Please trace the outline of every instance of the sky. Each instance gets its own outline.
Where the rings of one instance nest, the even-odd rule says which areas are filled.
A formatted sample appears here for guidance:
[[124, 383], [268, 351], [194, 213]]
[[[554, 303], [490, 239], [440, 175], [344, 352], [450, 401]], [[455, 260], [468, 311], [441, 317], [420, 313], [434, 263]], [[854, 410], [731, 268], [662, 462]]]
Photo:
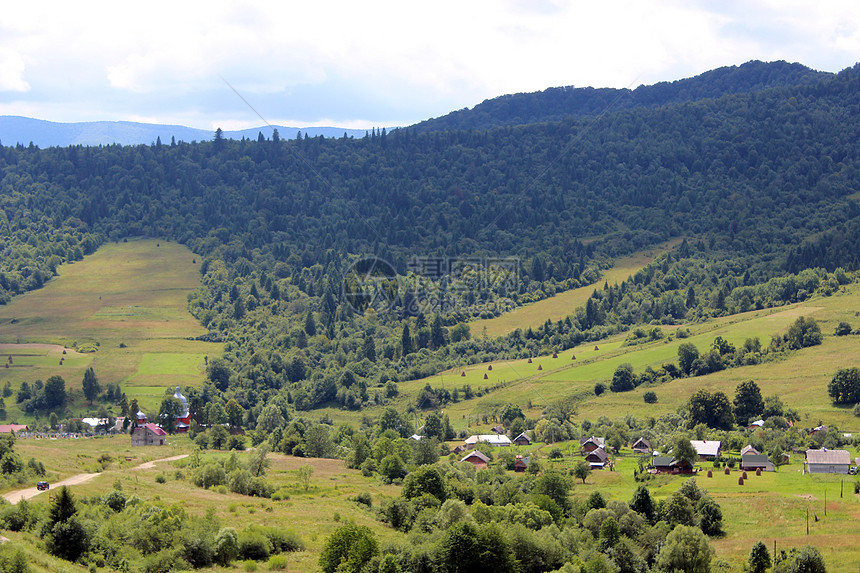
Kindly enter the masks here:
[[323, 126], [358, 128], [405, 126], [499, 96], [560, 86], [623, 88], [690, 77], [715, 68], [754, 60], [798, 62], [817, 70], [836, 72], [860, 62], [860, 11], [855, 0], [719, 0], [709, 1], [633, 0], [605, 1], [505, 0], [407, 1], [365, 0], [263, 1], [183, 0], [139, 2], [46, 0], [6, 3], [0, 23], [0, 115], [17, 115], [59, 122], [122, 120], [233, 130], [270, 124], [296, 127]]

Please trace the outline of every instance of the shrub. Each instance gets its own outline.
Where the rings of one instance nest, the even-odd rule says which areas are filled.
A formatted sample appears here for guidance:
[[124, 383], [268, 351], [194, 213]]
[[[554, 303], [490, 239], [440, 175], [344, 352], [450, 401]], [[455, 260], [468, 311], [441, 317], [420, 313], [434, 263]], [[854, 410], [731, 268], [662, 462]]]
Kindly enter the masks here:
[[249, 572], [253, 572], [257, 571], [257, 562], [251, 559], [250, 559], [243, 561], [243, 567], [244, 571]]
[[247, 559], [262, 560], [268, 559], [273, 549], [272, 544], [269, 539], [257, 531], [253, 530], [245, 530], [238, 534], [238, 548], [240, 557]]
[[601, 382], [599, 382], [595, 384], [594, 388], [594, 392], [596, 396], [600, 396], [604, 393], [606, 389], [606, 385]]
[[267, 564], [267, 568], [271, 571], [286, 571], [288, 567], [288, 561], [286, 556], [280, 555], [275, 555], [270, 558]]
[[652, 404], [657, 403], [658, 399], [656, 393], [653, 391], [646, 391], [643, 395], [643, 399], [645, 403]]
[[166, 483], [166, 479], [165, 474], [161, 473], [156, 476], [155, 481], [160, 484], [162, 484]]
[[223, 528], [216, 534], [214, 547], [215, 555], [215, 561], [221, 565], [226, 566], [238, 556], [238, 537], [234, 528]]
[[102, 503], [110, 508], [115, 512], [121, 512], [125, 507], [127, 498], [124, 492], [117, 490], [113, 490], [102, 497]]
[[352, 499], [357, 503], [365, 505], [372, 508], [372, 497], [370, 493], [366, 492], [361, 492]]

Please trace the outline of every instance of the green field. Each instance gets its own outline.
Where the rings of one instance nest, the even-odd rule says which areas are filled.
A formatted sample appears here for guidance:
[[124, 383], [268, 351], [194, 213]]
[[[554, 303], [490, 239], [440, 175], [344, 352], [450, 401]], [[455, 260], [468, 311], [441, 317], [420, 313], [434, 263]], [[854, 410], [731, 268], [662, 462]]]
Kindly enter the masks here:
[[[0, 369], [0, 380], [11, 382], [14, 390], [24, 381], [31, 382], [58, 374], [66, 380], [68, 389], [79, 389], [85, 368], [93, 367], [101, 384], [119, 383], [130, 399], [138, 398], [142, 408], [157, 408], [165, 388], [198, 385], [202, 383], [206, 356], [219, 356], [223, 348], [219, 344], [186, 340], [207, 332], [187, 311], [187, 295], [200, 285], [199, 263], [187, 248], [178, 244], [155, 240], [137, 240], [106, 245], [82, 261], [60, 267], [57, 276], [41, 289], [15, 298], [8, 306], [0, 308], [0, 357], [13, 356], [12, 367]], [[14, 400], [7, 400], [8, 421], [25, 422], [29, 419], [14, 407]], [[71, 349], [87, 345], [96, 352], [78, 353]]]
[[[472, 336], [483, 336], [484, 333], [491, 338], [505, 335], [519, 328], [524, 330], [530, 327], [535, 328], [550, 320], [556, 322], [569, 316], [577, 307], [584, 306], [598, 285], [590, 285], [563, 292], [534, 303], [519, 307], [496, 318], [479, 320], [470, 323]], [[599, 284], [606, 282], [613, 284], [620, 283], [643, 268], [663, 252], [681, 242], [677, 239], [655, 248], [646, 250], [617, 260], [612, 267], [603, 272]]]
[[[836, 425], [847, 432], [860, 432], [860, 421], [848, 408], [832, 406], [826, 388], [836, 369], [859, 365], [860, 353], [856, 336], [837, 337], [832, 334], [840, 321], [846, 321], [856, 327], [860, 325], [854, 309], [860, 308], [860, 284], [855, 283], [828, 297], [820, 297], [801, 303], [729, 316], [689, 326], [690, 336], [682, 340], [673, 335], [677, 327], [663, 326], [666, 336], [663, 340], [635, 346], [623, 346], [625, 334], [563, 351], [555, 358], [547, 356], [499, 362], [471, 365], [452, 369], [424, 379], [397, 383], [401, 394], [393, 402], [398, 409], [405, 410], [425, 385], [452, 390], [467, 384], [475, 390], [503, 385], [483, 396], [446, 405], [445, 410], [455, 428], [477, 432], [488, 429], [488, 425], [469, 427], [470, 420], [495, 411], [509, 403], [518, 404], [528, 416], [539, 417], [546, 404], [563, 397], [578, 396], [578, 410], [573, 421], [595, 420], [602, 414], [616, 419], [630, 413], [638, 417], [656, 416], [678, 409], [697, 389], [720, 390], [732, 396], [737, 385], [744, 380], [754, 379], [761, 388], [763, 395], [779, 395], [787, 405], [800, 413], [804, 425], [815, 426], [820, 421]], [[661, 385], [646, 387], [623, 393], [606, 392], [598, 398], [592, 391], [596, 382], [608, 383], [619, 364], [631, 363], [637, 373], [649, 366], [656, 368], [667, 362], [677, 362], [677, 349], [682, 342], [692, 342], [702, 352], [708, 350], [716, 337], [720, 336], [737, 346], [752, 337], [758, 337], [766, 348], [772, 335], [784, 332], [799, 315], [817, 319], [824, 337], [823, 344], [788, 354], [776, 362], [728, 369], [705, 376], [679, 379]], [[363, 415], [378, 416], [383, 408], [377, 407], [354, 412], [331, 408], [325, 410], [335, 421], [357, 423]], [[642, 394], [650, 389], [657, 393], [658, 403], [645, 405]]]
[[[289, 490], [290, 499], [281, 502], [195, 488], [188, 480], [187, 460], [157, 463], [153, 469], [132, 469], [144, 462], [191, 451], [192, 445], [186, 436], [171, 436], [166, 447], [131, 448], [127, 435], [85, 440], [19, 440], [15, 447], [24, 458], [34, 457], [52, 465], [51, 480], [83, 472], [101, 472], [94, 480], [72, 487], [74, 495], [86, 497], [107, 493], [118, 480], [127, 494], [181, 504], [190, 516], [203, 516], [211, 506], [221, 523], [240, 528], [252, 523], [274, 525], [298, 531], [307, 546], [307, 551], [288, 554], [289, 570], [318, 571], [317, 561], [323, 542], [338, 524], [348, 519], [370, 527], [382, 542], [403, 536], [374, 519], [373, 512], [349, 500], [359, 492], [370, 492], [376, 506], [385, 498], [399, 495], [399, 486], [382, 484], [377, 478], [364, 478], [359, 471], [347, 469], [342, 461], [273, 455], [268, 479], [275, 487]], [[705, 475], [711, 463], [700, 463], [701, 472], [696, 478], [700, 487], [706, 489], [722, 508], [725, 535], [711, 539], [717, 562], [727, 566], [716, 570], [740, 572], [752, 545], [760, 539], [771, 548], [775, 539], [779, 549], [811, 543], [821, 550], [830, 571], [855, 571], [860, 561], [860, 549], [855, 542], [860, 534], [860, 496], [853, 494], [853, 476], [802, 475], [802, 463], [793, 462], [774, 473], [750, 474], [744, 486], [738, 486], [739, 471], [733, 470], [729, 476], [715, 470], [711, 479]], [[608, 500], [629, 501], [639, 483], [632, 478], [638, 457], [625, 448], [616, 459], [615, 471], [595, 470], [584, 484], [577, 480], [570, 495], [581, 500], [597, 490]], [[537, 454], [545, 468], [569, 469], [581, 457], [571, 453], [579, 444], [561, 443], [550, 446], [539, 444], [516, 450]], [[646, 482], [656, 501], [672, 495], [687, 477], [657, 476]], [[296, 470], [307, 463], [315, 469], [307, 493], [299, 485]], [[551, 447], [559, 447], [566, 453], [563, 459], [551, 462], [545, 457]], [[806, 537], [806, 509], [810, 510], [810, 535]], [[205, 457], [226, 457], [228, 452], [208, 452]], [[47, 494], [32, 499], [35, 504], [47, 502]], [[155, 482], [160, 473], [167, 478], [164, 484]], [[97, 461], [105, 453], [111, 457], [106, 463]], [[827, 497], [827, 514], [823, 513], [825, 492]], [[238, 453], [242, 460], [249, 453]], [[210, 571], [231, 570], [214, 568]]]

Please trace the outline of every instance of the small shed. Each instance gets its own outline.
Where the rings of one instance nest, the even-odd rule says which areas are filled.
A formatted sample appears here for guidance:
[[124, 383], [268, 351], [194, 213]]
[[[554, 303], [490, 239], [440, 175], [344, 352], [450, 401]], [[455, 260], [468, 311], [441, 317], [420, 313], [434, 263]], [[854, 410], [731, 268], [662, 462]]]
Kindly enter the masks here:
[[752, 429], [762, 428], [764, 424], [764, 420], [760, 419], [749, 424], [747, 428]]
[[516, 437], [513, 441], [514, 444], [520, 446], [525, 446], [530, 445], [531, 441], [530, 437], [527, 433], [523, 432]]
[[491, 430], [495, 433], [499, 435], [507, 433], [504, 427], [500, 425], [495, 425]]
[[465, 456], [459, 461], [464, 462], [468, 462], [473, 464], [477, 468], [481, 469], [486, 468], [490, 460], [487, 456], [478, 450], [474, 450]]
[[649, 454], [651, 451], [651, 445], [649, 441], [642, 437], [641, 437], [632, 444], [632, 448], [635, 453], [642, 454]]
[[825, 448], [817, 450], [806, 450], [806, 461], [809, 473], [827, 473], [848, 474], [851, 461], [849, 452], [845, 450], [829, 450]]

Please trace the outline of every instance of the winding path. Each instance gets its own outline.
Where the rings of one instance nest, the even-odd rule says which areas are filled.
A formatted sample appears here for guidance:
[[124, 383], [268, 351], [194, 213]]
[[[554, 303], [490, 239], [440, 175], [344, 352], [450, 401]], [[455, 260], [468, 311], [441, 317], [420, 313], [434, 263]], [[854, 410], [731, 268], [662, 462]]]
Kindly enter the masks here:
[[[2, 497], [11, 504], [16, 504], [22, 499], [30, 499], [38, 495], [43, 492], [34, 487], [5, 493]], [[82, 473], [70, 477], [50, 485], [53, 488], [82, 484], [101, 474], [97, 473]], [[184, 454], [166, 458], [150, 461], [134, 467], [132, 470], [150, 469], [154, 467], [155, 463], [178, 460], [187, 457], [189, 454]]]

